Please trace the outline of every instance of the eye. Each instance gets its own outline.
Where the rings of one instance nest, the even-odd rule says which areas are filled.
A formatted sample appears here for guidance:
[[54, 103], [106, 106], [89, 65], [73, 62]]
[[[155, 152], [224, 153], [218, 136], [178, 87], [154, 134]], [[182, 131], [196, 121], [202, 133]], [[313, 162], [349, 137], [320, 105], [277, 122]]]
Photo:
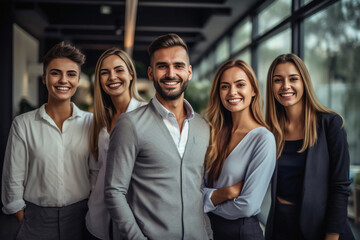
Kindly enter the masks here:
[[289, 81], [295, 81], [299, 79], [295, 77], [293, 77], [289, 79], [291, 80]]
[[116, 73], [120, 73], [124, 71], [123, 69], [116, 69]]
[[222, 85], [221, 84], [220, 89], [227, 89], [229, 87], [226, 85]]
[[53, 71], [49, 73], [51, 74], [49, 75], [55, 76], [59, 75], [59, 72], [55, 71]]
[[185, 66], [181, 64], [179, 64], [174, 66], [178, 69], [183, 69]]
[[246, 85], [244, 83], [241, 83], [237, 84], [237, 87], [244, 87]]
[[276, 83], [283, 81], [279, 78], [275, 78], [272, 80]]
[[158, 67], [157, 65], [158, 69], [165, 69], [166, 67], [166, 65], [158, 65]]
[[72, 72], [67, 74], [69, 75], [67, 76], [72, 77], [76, 77], [77, 75], [77, 73]]
[[108, 72], [106, 71], [101, 71], [100, 74], [102, 76], [108, 74]]

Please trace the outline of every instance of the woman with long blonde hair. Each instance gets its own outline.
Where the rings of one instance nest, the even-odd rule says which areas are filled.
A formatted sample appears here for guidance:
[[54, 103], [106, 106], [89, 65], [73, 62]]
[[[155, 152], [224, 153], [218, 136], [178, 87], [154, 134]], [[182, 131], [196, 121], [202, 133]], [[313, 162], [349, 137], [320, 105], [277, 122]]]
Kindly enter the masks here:
[[110, 223], [110, 216], [105, 205], [104, 198], [104, 190], [105, 172], [107, 152], [109, 144], [110, 134], [114, 126], [116, 121], [121, 114], [131, 111], [146, 104], [138, 94], [136, 86], [136, 71], [131, 59], [126, 52], [117, 48], [112, 48], [105, 51], [98, 60], [95, 70], [94, 95], [94, 115], [92, 127], [90, 147], [99, 168], [99, 172], [96, 183], [88, 202], [89, 210], [86, 217], [86, 225], [89, 232], [86, 239], [109, 239]]
[[210, 145], [206, 157], [205, 164], [206, 168], [205, 185], [203, 189], [204, 203], [204, 211], [208, 213], [213, 231], [214, 239], [263, 239], [263, 234], [256, 216], [258, 214], [275, 166], [276, 152], [276, 147], [273, 135], [268, 129], [262, 115], [260, 104], [260, 94], [255, 74], [249, 65], [241, 60], [229, 60], [218, 69], [212, 85], [209, 103], [205, 113], [211, 128], [211, 134]]
[[298, 239], [314, 240], [321, 239], [354, 239], [347, 223], [347, 204], [349, 180], [349, 158], [348, 147], [342, 117], [333, 111], [320, 104], [316, 97], [307, 68], [301, 59], [294, 54], [285, 54], [277, 57], [270, 66], [267, 78], [267, 88], [266, 121], [275, 137], [277, 145], [277, 166], [272, 182], [272, 201], [266, 229], [266, 239], [285, 240]]

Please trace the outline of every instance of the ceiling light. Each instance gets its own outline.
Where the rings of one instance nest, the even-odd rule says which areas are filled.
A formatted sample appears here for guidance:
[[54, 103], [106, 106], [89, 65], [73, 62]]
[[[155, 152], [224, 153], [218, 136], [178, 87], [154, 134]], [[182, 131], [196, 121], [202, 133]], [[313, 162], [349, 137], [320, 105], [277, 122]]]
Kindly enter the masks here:
[[106, 15], [112, 14], [111, 13], [111, 9], [112, 11], [111, 7], [106, 5], [102, 5], [100, 8], [100, 13]]

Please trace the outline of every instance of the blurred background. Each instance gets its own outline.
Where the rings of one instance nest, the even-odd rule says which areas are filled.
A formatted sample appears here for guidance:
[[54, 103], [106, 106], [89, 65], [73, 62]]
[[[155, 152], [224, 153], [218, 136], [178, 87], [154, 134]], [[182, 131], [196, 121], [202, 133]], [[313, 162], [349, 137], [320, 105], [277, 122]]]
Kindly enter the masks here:
[[[3, 113], [0, 119], [0, 160], [2, 165], [8, 133], [13, 119], [16, 115], [38, 107], [47, 100], [46, 89], [41, 83], [42, 67], [42, 56], [55, 44], [64, 40], [73, 44], [86, 54], [87, 60], [82, 70], [81, 83], [73, 101], [84, 110], [91, 111], [93, 75], [96, 62], [101, 53], [108, 48], [116, 46], [126, 50], [133, 58], [139, 79], [139, 89], [142, 96], [148, 100], [155, 94], [151, 83], [147, 78], [147, 67], [149, 63], [147, 48], [151, 41], [157, 36], [171, 32], [179, 34], [188, 44], [193, 72], [193, 78], [189, 85], [185, 97], [199, 113], [206, 107], [210, 88], [215, 71], [225, 61], [232, 58], [241, 58], [252, 66], [257, 76], [263, 98], [265, 97], [266, 74], [272, 60], [280, 54], [293, 52], [302, 58], [309, 69], [317, 96], [324, 105], [335, 110], [344, 117], [351, 158], [351, 166], [352, 192], [349, 203], [349, 217], [353, 227], [358, 235], [360, 215], [360, 96], [360, 0], [156, 0], [1, 0], [0, 11], [0, 77], [1, 81], [0, 98]], [[265, 200], [262, 218], [265, 222], [269, 200]], [[1, 226], [1, 231], [10, 231]]]

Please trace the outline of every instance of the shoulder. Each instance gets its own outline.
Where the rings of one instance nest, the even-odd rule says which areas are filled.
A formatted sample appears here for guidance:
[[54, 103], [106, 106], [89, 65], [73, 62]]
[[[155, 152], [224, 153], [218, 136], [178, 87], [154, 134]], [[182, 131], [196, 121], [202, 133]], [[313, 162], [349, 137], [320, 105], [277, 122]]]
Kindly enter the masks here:
[[192, 119], [200, 124], [205, 125], [203, 126], [208, 126], [208, 124], [206, 120], [205, 121], [204, 117], [199, 114], [195, 112], [194, 115], [194, 119]]
[[76, 117], [76, 121], [74, 121], [74, 124], [79, 124], [83, 125], [83, 129], [88, 129], [90, 128], [92, 123], [93, 115], [92, 113], [88, 112], [78, 109], [77, 110], [77, 116], [79, 116], [80, 117]]
[[85, 111], [79, 109], [79, 113], [83, 118], [88, 120], [92, 120], [93, 116], [93, 114], [89, 112]]
[[319, 126], [329, 130], [330, 131], [337, 130], [342, 128], [344, 123], [343, 124], [343, 119], [339, 114], [335, 113], [318, 113], [317, 118], [318, 116], [318, 120], [317, 121]]
[[35, 120], [36, 116], [38, 115], [39, 109], [40, 108], [33, 110], [19, 115], [15, 117], [13, 121], [13, 125], [25, 125], [30, 123]]
[[151, 113], [151, 111], [148, 104], [145, 105], [141, 106], [140, 106], [132, 111], [121, 114], [117, 120], [115, 126], [117, 128], [122, 128], [120, 129], [127, 128], [136, 128], [136, 126], [142, 126], [145, 122], [149, 120], [149, 117]]
[[210, 134], [210, 127], [207, 122], [200, 114], [196, 113], [194, 113], [194, 115], [193, 119], [190, 120], [190, 126], [192, 126], [192, 128], [199, 132], [204, 132], [202, 133]]
[[258, 141], [262, 142], [266, 142], [275, 143], [275, 139], [274, 136], [271, 131], [264, 127], [259, 127], [257, 128], [252, 130], [252, 139], [256, 139]]

